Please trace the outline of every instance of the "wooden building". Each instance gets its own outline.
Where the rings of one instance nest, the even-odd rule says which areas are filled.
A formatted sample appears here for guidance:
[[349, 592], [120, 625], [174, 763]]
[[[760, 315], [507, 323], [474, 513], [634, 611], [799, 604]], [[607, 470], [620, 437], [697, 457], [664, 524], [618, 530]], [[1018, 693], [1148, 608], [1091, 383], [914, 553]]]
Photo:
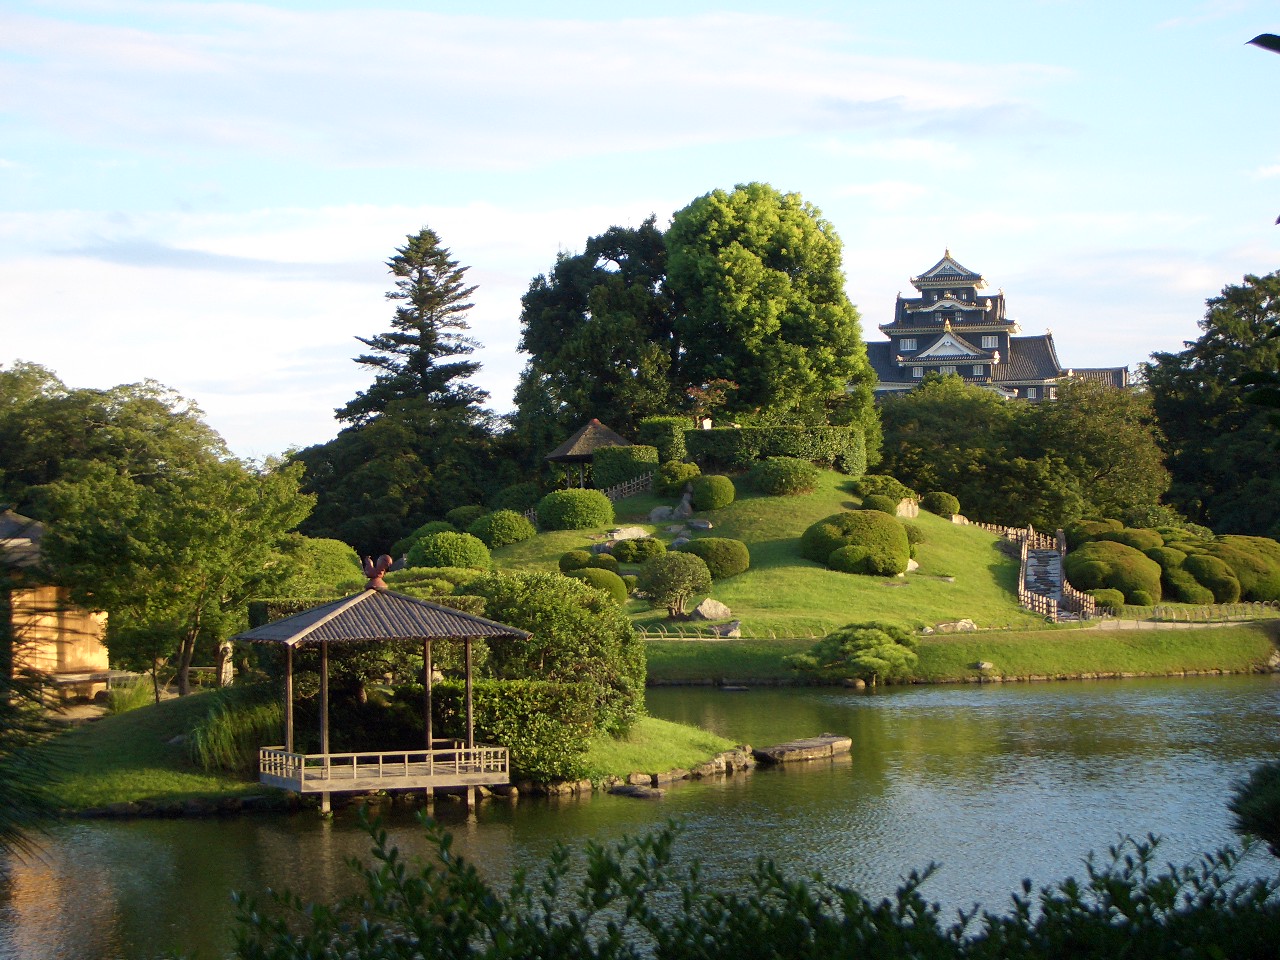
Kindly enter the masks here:
[[1008, 316], [1004, 292], [988, 293], [985, 278], [957, 263], [948, 249], [941, 260], [911, 281], [919, 297], [897, 297], [893, 321], [879, 326], [890, 341], [867, 344], [868, 357], [878, 377], [877, 396], [913, 389], [927, 374], [956, 374], [969, 383], [988, 388], [1009, 399], [1054, 400], [1058, 383], [1068, 378], [1094, 379], [1119, 388], [1128, 385], [1128, 368], [1064, 368], [1059, 360], [1052, 332], [1022, 337], [1019, 325]]

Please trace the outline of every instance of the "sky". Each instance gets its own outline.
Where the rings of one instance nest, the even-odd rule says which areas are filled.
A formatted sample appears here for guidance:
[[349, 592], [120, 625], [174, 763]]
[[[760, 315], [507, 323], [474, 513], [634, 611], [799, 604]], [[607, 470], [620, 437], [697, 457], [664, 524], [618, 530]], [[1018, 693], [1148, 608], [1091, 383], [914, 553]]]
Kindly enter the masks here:
[[388, 260], [409, 235], [431, 226], [478, 287], [469, 318], [493, 410], [506, 412], [520, 368], [520, 298], [533, 278], [610, 226], [660, 221], [710, 190], [760, 180], [812, 202], [843, 240], [847, 288], [870, 343], [892, 316], [895, 295], [947, 251], [1004, 293], [1024, 335], [1052, 330], [1065, 367], [1130, 365], [1196, 338], [1205, 300], [1246, 275], [1280, 270], [1280, 56], [1244, 43], [1260, 32], [1280, 33], [1280, 7], [1261, 2], [1015, 0], [958, 4], [918, 0], [772, 3], [649, 2], [644, 4], [477, 2], [166, 2], [159, 0], [5, 0], [0, 5], [0, 364], [39, 362], [75, 388], [157, 380], [196, 402], [236, 455], [257, 460], [334, 437], [333, 412], [373, 380], [355, 339], [390, 329]]

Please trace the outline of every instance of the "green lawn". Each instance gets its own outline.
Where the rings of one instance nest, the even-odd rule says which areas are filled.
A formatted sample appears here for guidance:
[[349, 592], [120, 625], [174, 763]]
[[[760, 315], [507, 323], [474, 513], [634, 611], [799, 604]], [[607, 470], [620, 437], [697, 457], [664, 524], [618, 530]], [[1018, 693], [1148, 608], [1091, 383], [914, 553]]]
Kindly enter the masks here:
[[680, 768], [688, 769], [735, 745], [732, 741], [704, 730], [646, 716], [637, 722], [626, 739], [622, 740], [600, 737], [593, 742], [588, 753], [587, 762], [593, 780], [611, 775], [624, 778], [631, 772], [661, 773]]
[[[799, 536], [811, 523], [860, 503], [849, 489], [850, 478], [833, 471], [823, 471], [816, 491], [793, 497], [763, 497], [747, 491], [738, 477], [739, 498], [727, 508], [697, 515], [715, 524], [709, 535], [744, 540], [751, 553], [751, 569], [740, 576], [715, 583], [711, 595], [729, 606], [749, 637], [817, 637], [849, 622], [882, 619], [917, 627], [967, 617], [984, 627], [1034, 627], [1042, 619], [1019, 608], [1013, 595], [1017, 574], [1016, 559], [1000, 549], [997, 538], [975, 527], [960, 526], [923, 511], [916, 521], [927, 537], [917, 550], [920, 570], [901, 578], [864, 577], [833, 572], [799, 556]], [[554, 569], [560, 555], [569, 549], [585, 548], [604, 534], [602, 530], [546, 533], [524, 543], [496, 549], [493, 556], [500, 569]], [[654, 505], [671, 502], [645, 495], [621, 501], [616, 508], [619, 525], [638, 523], [669, 541], [664, 525], [648, 525], [647, 516]], [[639, 627], [653, 629], [667, 626], [665, 609], [654, 610], [642, 601], [632, 601], [628, 608]], [[623, 573], [639, 569], [624, 566]]]

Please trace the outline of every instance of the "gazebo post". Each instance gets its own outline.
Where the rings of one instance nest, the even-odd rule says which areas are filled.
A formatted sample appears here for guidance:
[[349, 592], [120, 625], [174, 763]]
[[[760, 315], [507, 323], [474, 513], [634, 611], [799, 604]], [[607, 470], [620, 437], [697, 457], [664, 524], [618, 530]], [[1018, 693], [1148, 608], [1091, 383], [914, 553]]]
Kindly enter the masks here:
[[294, 720], [293, 697], [293, 648], [292, 644], [286, 644], [286, 668], [284, 701], [285, 724], [286, 728], [285, 735], [285, 752], [292, 754], [294, 750]]
[[[473, 688], [472, 679], [472, 637], [464, 637], [465, 657], [466, 718], [466, 746], [469, 752], [474, 750]], [[469, 811], [475, 808], [475, 792], [472, 786], [466, 786], [465, 791], [466, 804]]]
[[[324, 640], [321, 645], [320, 722], [320, 746], [323, 757], [324, 775], [327, 781], [329, 777], [329, 682], [328, 659], [328, 640]], [[330, 794], [327, 790], [321, 793], [321, 813], [326, 814], [330, 812]]]
[[[432, 717], [433, 699], [432, 701], [433, 671], [431, 638], [427, 637], [423, 640], [424, 677], [424, 720], [425, 742], [427, 753], [426, 757], [429, 775], [433, 772], [433, 740]], [[428, 805], [433, 804], [434, 794], [434, 788], [429, 786], [425, 788], [425, 799]]]

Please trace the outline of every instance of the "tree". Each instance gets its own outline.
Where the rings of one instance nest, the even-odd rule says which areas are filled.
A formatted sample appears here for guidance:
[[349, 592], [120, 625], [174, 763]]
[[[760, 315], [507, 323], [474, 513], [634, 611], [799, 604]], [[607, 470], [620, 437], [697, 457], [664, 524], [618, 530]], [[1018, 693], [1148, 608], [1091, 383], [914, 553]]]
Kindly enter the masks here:
[[1242, 284], [1225, 286], [1219, 296], [1208, 300], [1199, 340], [1185, 342], [1186, 349], [1177, 353], [1155, 353], [1142, 370], [1165, 441], [1169, 467], [1173, 480], [1169, 499], [1190, 519], [1208, 526], [1218, 533], [1280, 535], [1280, 478], [1275, 469], [1280, 431], [1267, 406], [1250, 402], [1251, 383], [1280, 371], [1280, 272], [1261, 277], [1246, 275]]
[[881, 622], [849, 624], [829, 634], [817, 643], [809, 653], [788, 656], [787, 662], [795, 668], [827, 677], [847, 677], [865, 680], [874, 685], [880, 680], [889, 681], [908, 678], [919, 660], [914, 650], [918, 641], [910, 631], [899, 625]]
[[396, 309], [391, 331], [369, 337], [356, 337], [373, 352], [356, 357], [356, 362], [381, 370], [372, 385], [336, 412], [339, 419], [360, 424], [385, 411], [393, 401], [423, 397], [437, 407], [469, 407], [485, 402], [488, 394], [473, 385], [455, 382], [474, 375], [480, 366], [477, 362], [459, 359], [473, 353], [478, 343], [464, 334], [469, 328], [464, 316], [472, 306], [467, 300], [477, 288], [463, 285], [467, 267], [459, 267], [434, 231], [425, 227], [399, 247], [386, 266], [396, 278], [395, 289], [386, 294], [387, 299], [400, 302]]
[[711, 589], [712, 579], [708, 566], [701, 558], [689, 553], [670, 552], [652, 558], [644, 563], [638, 574], [637, 587], [646, 594], [653, 604], [667, 607], [669, 616], [673, 618], [685, 615], [687, 601], [695, 595], [705, 593]]
[[869, 451], [879, 450], [879, 431], [871, 399], [875, 380], [861, 337], [859, 314], [845, 295], [841, 242], [830, 224], [796, 193], [783, 194], [767, 184], [753, 183], [707, 193], [676, 213], [667, 234], [668, 282], [678, 307], [675, 331], [684, 353], [680, 362], [685, 383], [698, 387], [722, 379], [737, 384], [729, 412], [770, 422], [860, 423], [867, 432]]
[[246, 600], [257, 592], [268, 592], [291, 572], [281, 551], [287, 533], [305, 517], [314, 500], [299, 492], [300, 466], [258, 470], [233, 459], [193, 463], [158, 477], [127, 477], [105, 463], [89, 464], [76, 478], [57, 481], [41, 489], [41, 513], [52, 520], [41, 545], [51, 579], [67, 587], [75, 603], [109, 612], [107, 643], [113, 659], [127, 666], [150, 668], [154, 677], [160, 660], [175, 657], [179, 694], [189, 693], [189, 670], [200, 642], [212, 647], [242, 627]]

